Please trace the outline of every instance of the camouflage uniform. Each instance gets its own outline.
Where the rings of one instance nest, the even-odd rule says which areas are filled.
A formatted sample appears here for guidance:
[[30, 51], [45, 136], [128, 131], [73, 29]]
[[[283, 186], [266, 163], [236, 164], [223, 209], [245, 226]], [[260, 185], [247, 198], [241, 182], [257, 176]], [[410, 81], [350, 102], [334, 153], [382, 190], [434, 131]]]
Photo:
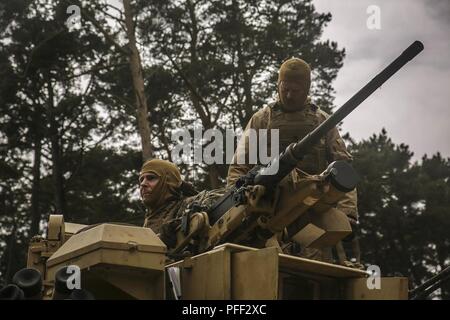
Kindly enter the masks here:
[[188, 197], [184, 196], [181, 194], [168, 200], [160, 207], [155, 210], [149, 210], [145, 218], [144, 226], [152, 229], [169, 248], [174, 247], [176, 239], [175, 235], [180, 225], [183, 215], [189, 211], [193, 212], [194, 206], [196, 206], [195, 210], [205, 210], [225, 193], [225, 188], [208, 191], [202, 191], [196, 195]]
[[[284, 150], [288, 145], [301, 139], [327, 119], [329, 116], [317, 106], [313, 104], [308, 96], [311, 82], [311, 69], [305, 61], [295, 58], [291, 58], [284, 62], [280, 68], [278, 78], [278, 101], [265, 107], [254, 114], [247, 125], [228, 171], [227, 184], [232, 185], [241, 176], [245, 175], [254, 165], [249, 163], [249, 143], [247, 139], [250, 129], [254, 129], [258, 135], [260, 129], [269, 129], [267, 133], [267, 141], [270, 151], [270, 129], [279, 129], [279, 145], [280, 151]], [[310, 175], [319, 174], [325, 170], [329, 163], [338, 160], [352, 161], [352, 157], [346, 149], [345, 144], [335, 127], [312, 148], [307, 152], [297, 166], [296, 170], [292, 171], [291, 175], [296, 175], [300, 178], [306, 178]], [[357, 194], [355, 190], [346, 194], [344, 198], [338, 203], [337, 208], [346, 213], [351, 222], [357, 221], [358, 217], [357, 208]], [[329, 250], [322, 250], [304, 249], [301, 254], [307, 257], [322, 260], [329, 261]], [[245, 159], [245, 164], [238, 164], [238, 159]]]
[[167, 223], [171, 220], [173, 216], [176, 216], [176, 213], [181, 210], [181, 209], [188, 198], [181, 196], [174, 198], [176, 197], [170, 199], [160, 207], [154, 210], [148, 209], [147, 214], [146, 213], [143, 227], [150, 228], [157, 234], [161, 234], [162, 225]]
[[[176, 240], [176, 233], [181, 224], [182, 218], [185, 213], [205, 210], [217, 199], [225, 193], [225, 188], [197, 193], [190, 184], [182, 180], [180, 172], [176, 165], [168, 161], [156, 159], [152, 159], [144, 163], [140, 172], [140, 191], [142, 200], [148, 211], [145, 217], [143, 226], [152, 229], [168, 247], [174, 247]], [[148, 182], [147, 177], [158, 177], [157, 184], [154, 179], [152, 183]]]

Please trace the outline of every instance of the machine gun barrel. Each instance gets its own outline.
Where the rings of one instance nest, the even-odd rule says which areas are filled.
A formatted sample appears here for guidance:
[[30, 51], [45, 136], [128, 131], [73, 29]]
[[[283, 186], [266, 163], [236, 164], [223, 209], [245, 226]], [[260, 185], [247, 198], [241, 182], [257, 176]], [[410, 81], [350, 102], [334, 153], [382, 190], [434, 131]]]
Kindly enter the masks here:
[[442, 284], [450, 279], [450, 266], [449, 266], [433, 277], [414, 289], [409, 292], [410, 298], [411, 300], [415, 300], [424, 299], [439, 288]]
[[[420, 53], [424, 47], [420, 41], [415, 41], [398, 57], [353, 96], [324, 122], [307, 135], [300, 141], [291, 145], [281, 154], [273, 160], [254, 177], [254, 184], [266, 186], [267, 187], [276, 185], [290, 172], [294, 169], [305, 153], [333, 128], [346, 117], [377, 89], [382, 85], [393, 75], [407, 63]], [[268, 172], [273, 172], [270, 167], [275, 165], [278, 166], [278, 172], [275, 174], [265, 174]]]
[[[398, 57], [352, 97], [332, 115], [320, 125], [306, 136], [300, 141], [292, 144], [283, 152], [262, 169], [256, 166], [236, 182], [236, 185], [214, 204], [211, 207], [208, 211], [209, 220], [211, 225], [220, 219], [224, 213], [234, 206], [242, 204], [242, 195], [236, 191], [241, 187], [247, 185], [262, 185], [269, 188], [275, 186], [296, 167], [297, 163], [301, 160], [303, 155], [334, 127], [356, 108], [377, 89], [408, 62], [420, 53], [424, 48], [423, 44], [419, 41], [415, 41]], [[275, 172], [275, 174], [268, 174]]]

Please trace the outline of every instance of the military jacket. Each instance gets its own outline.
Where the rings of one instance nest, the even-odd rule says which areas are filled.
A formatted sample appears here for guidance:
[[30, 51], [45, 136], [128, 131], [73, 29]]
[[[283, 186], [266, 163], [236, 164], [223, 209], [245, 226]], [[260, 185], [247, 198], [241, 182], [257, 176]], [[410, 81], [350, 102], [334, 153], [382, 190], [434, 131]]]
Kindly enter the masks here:
[[[250, 163], [249, 149], [250, 151], [249, 140], [244, 140], [249, 129], [254, 129], [258, 135], [260, 129], [269, 129], [267, 138], [268, 150], [270, 150], [270, 129], [279, 129], [279, 152], [283, 151], [288, 145], [301, 139], [327, 119], [329, 115], [314, 104], [309, 99], [302, 110], [293, 112], [285, 112], [281, 109], [280, 102], [272, 103], [258, 111], [254, 114], [247, 125], [229, 168], [227, 179], [227, 184], [230, 186], [234, 184], [239, 177], [244, 175], [255, 165]], [[328, 132], [326, 136], [307, 153], [297, 166], [300, 171], [309, 174], [318, 174], [324, 171], [329, 163], [338, 160], [344, 160], [351, 161], [352, 157], [346, 148], [345, 144], [336, 127]], [[356, 197], [356, 191], [349, 192], [346, 198], [341, 201], [340, 209], [353, 218], [357, 220]], [[238, 156], [247, 161], [243, 164], [237, 162]]]
[[175, 233], [181, 222], [182, 217], [189, 212], [193, 212], [205, 210], [210, 206], [225, 193], [225, 188], [208, 191], [203, 191], [194, 196], [189, 197], [185, 197], [182, 195], [178, 195], [171, 198], [161, 207], [148, 212], [146, 215], [144, 223], [144, 227], [151, 228], [170, 248], [174, 245], [173, 240], [174, 242]]

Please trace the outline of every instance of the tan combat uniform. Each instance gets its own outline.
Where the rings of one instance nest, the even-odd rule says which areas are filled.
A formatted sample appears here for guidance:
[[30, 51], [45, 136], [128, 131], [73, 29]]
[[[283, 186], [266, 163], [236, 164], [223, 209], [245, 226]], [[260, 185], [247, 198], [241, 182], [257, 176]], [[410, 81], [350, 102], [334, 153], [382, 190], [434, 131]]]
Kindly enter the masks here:
[[[250, 120], [244, 132], [243, 137], [246, 135], [247, 130], [252, 129], [279, 129], [279, 144], [280, 152], [284, 150], [288, 145], [301, 139], [327, 119], [329, 115], [316, 106], [308, 99], [304, 107], [301, 111], [289, 112], [284, 112], [280, 106], [280, 101], [265, 107], [254, 114]], [[307, 153], [297, 166], [296, 172], [303, 173], [305, 177], [308, 174], [319, 174], [324, 171], [331, 162], [338, 160], [343, 160], [352, 161], [352, 157], [347, 150], [344, 142], [336, 128], [332, 128], [324, 138]], [[254, 165], [248, 163], [248, 156], [249, 148], [248, 141], [241, 140], [228, 171], [227, 184], [231, 185], [241, 176], [245, 175]], [[357, 206], [357, 194], [355, 190], [346, 194], [345, 198], [338, 203], [337, 208], [346, 213], [350, 220], [357, 221], [358, 217]], [[302, 256], [315, 259], [328, 261], [331, 260], [323, 255], [330, 255], [321, 251], [313, 250], [303, 250]], [[246, 160], [246, 164], [238, 164], [237, 159], [240, 152], [243, 152]], [[270, 130], [269, 130], [267, 141], [270, 149]]]
[[206, 209], [225, 193], [225, 188], [208, 191], [203, 191], [194, 196], [188, 197], [179, 196], [168, 199], [164, 204], [155, 210], [149, 210], [145, 217], [144, 227], [151, 228], [169, 248], [174, 247], [175, 235], [181, 224], [182, 217], [188, 212], [192, 212], [193, 206], [197, 206], [196, 210]]
[[[284, 150], [288, 145], [301, 139], [329, 117], [326, 113], [312, 103], [308, 101], [303, 110], [295, 112], [283, 112], [280, 107], [278, 102], [265, 107], [254, 114], [247, 125], [245, 132], [249, 129], [279, 129], [279, 144], [280, 152]], [[297, 168], [308, 174], [318, 174], [324, 171], [331, 162], [338, 160], [343, 160], [352, 161], [352, 157], [348, 152], [342, 139], [337, 129], [333, 128], [316, 146], [305, 155], [302, 161], [298, 164]], [[247, 154], [249, 149], [248, 142], [242, 148], [238, 148], [228, 171], [227, 184], [231, 185], [241, 176], [245, 175], [254, 165], [252, 164], [237, 164], [238, 152], [243, 152]], [[356, 190], [351, 192], [347, 193], [346, 198], [339, 203], [339, 208], [343, 211], [350, 217], [357, 220], [357, 205]], [[268, 150], [270, 150], [270, 132], [267, 140], [269, 145]]]
[[180, 198], [178, 199], [169, 199], [164, 205], [159, 208], [155, 210], [150, 210], [150, 208], [145, 216], [144, 224], [143, 227], [150, 228], [157, 234], [161, 234], [162, 225], [172, 220], [173, 218], [181, 208], [185, 202], [187, 198]]
[[[169, 161], [158, 159], [152, 159], [145, 162], [142, 167], [139, 175], [140, 191], [142, 200], [148, 211], [145, 218], [143, 227], [151, 228], [169, 248], [176, 246], [176, 234], [181, 225], [182, 218], [186, 213], [191, 212], [206, 211], [211, 204], [225, 193], [225, 188], [197, 193], [192, 185], [182, 180], [180, 171], [177, 166]], [[147, 180], [150, 176], [152, 181], [158, 177], [158, 182], [151, 187], [152, 183]]]

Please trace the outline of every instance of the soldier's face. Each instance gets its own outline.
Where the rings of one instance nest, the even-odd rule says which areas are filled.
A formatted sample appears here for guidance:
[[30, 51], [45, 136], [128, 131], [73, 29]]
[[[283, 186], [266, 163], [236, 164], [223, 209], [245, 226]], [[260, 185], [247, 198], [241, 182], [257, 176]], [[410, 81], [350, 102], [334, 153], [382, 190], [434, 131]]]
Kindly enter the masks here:
[[140, 193], [141, 197], [145, 202], [146, 198], [150, 198], [150, 196], [152, 192], [158, 183], [160, 179], [156, 174], [150, 173], [145, 173], [141, 175], [140, 175], [139, 179], [140, 189]]
[[308, 94], [305, 88], [300, 82], [288, 81], [284, 80], [279, 82], [278, 88], [280, 99], [283, 105], [283, 108], [289, 111], [293, 111], [302, 109], [306, 100]]

